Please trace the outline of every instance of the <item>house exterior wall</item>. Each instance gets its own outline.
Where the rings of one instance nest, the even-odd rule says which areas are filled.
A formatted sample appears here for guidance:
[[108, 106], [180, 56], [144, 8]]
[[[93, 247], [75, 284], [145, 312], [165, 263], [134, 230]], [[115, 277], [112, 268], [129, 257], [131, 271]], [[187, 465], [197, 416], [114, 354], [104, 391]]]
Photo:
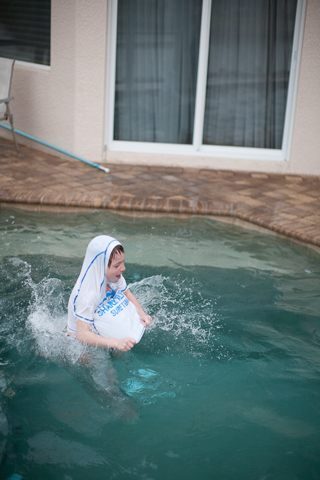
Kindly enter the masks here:
[[[308, 0], [307, 4], [298, 87], [297, 92], [291, 147], [288, 161], [278, 161], [171, 154], [164, 154], [106, 151], [104, 147], [105, 139], [106, 84], [107, 60], [107, 0], [97, 0], [90, 2], [83, 0], [52, 0], [51, 61], [51, 67], [39, 67], [17, 62], [15, 66], [12, 89], [15, 98], [12, 106], [16, 128], [26, 133], [81, 157], [94, 162], [155, 165], [254, 171], [270, 173], [301, 174], [320, 175], [320, 91], [319, 87], [320, 69], [320, 2], [316, 0]], [[19, 136], [19, 143], [31, 144], [29, 140]], [[10, 132], [0, 129], [0, 135], [9, 137]], [[40, 144], [31, 143], [35, 148], [44, 149]]]
[[[41, 140], [71, 151], [75, 149], [75, 127], [74, 123], [75, 111], [75, 88], [76, 72], [75, 68], [76, 36], [75, 2], [62, 2], [62, 0], [53, 0], [52, 4], [51, 33], [51, 67], [32, 66], [31, 64], [19, 62], [15, 63], [12, 85], [12, 92], [14, 99], [12, 106], [16, 128]], [[19, 143], [30, 143], [22, 137], [18, 137]], [[63, 11], [63, 16], [59, 12]], [[38, 144], [33, 144], [36, 148]]]
[[[102, 161], [104, 134], [106, 51], [106, 32], [107, 6], [105, 0], [95, 0], [94, 5], [84, 0], [51, 0], [51, 67], [45, 67], [19, 62], [15, 64], [12, 86], [12, 94], [14, 98], [12, 109], [14, 116], [15, 128], [25, 133], [57, 147], [92, 161]], [[19, 136], [17, 141], [42, 149], [41, 145]], [[9, 133], [1, 129], [0, 134], [9, 138]]]
[[307, 5], [306, 17], [302, 52], [296, 109], [291, 151], [291, 155], [289, 161], [289, 171], [294, 173], [298, 172], [320, 175], [320, 53], [320, 2], [317, 0], [308, 0]]

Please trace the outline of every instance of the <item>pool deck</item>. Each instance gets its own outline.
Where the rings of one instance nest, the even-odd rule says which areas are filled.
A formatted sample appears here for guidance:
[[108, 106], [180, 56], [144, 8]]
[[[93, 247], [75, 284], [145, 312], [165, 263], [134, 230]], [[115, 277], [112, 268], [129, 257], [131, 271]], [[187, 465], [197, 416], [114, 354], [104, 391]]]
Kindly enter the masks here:
[[320, 246], [320, 177], [294, 175], [296, 176], [228, 171], [220, 171], [199, 169], [118, 165], [106, 165], [111, 169], [109, 174], [77, 160], [58, 157], [20, 144], [20, 151], [16, 152], [11, 142], [0, 139], [0, 204], [34, 205], [42, 208], [55, 207], [75, 207], [169, 214], [183, 214], [217, 216], [222, 218], [239, 219], [313, 246], [318, 250]]

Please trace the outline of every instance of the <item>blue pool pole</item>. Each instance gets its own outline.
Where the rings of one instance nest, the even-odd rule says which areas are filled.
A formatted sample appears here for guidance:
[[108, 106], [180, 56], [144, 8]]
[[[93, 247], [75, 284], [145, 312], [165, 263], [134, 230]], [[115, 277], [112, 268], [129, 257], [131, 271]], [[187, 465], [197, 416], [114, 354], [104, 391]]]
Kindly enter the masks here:
[[[61, 153], [66, 155], [83, 162], [98, 169], [102, 170], [106, 173], [109, 173], [110, 171], [109, 169], [98, 164], [91, 162], [73, 154], [39, 139], [16, 129], [14, 129], [15, 133], [16, 133], [29, 139], [39, 143], [45, 146], [55, 150]], [[6, 129], [11, 131], [12, 130], [10, 126], [6, 125], [7, 124], [0, 123], [0, 126]]]

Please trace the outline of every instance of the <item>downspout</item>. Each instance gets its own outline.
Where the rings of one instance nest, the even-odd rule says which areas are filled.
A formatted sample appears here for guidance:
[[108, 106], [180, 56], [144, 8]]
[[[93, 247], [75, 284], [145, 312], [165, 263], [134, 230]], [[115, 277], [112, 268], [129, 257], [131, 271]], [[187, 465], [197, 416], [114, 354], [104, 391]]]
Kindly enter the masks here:
[[[14, 132], [20, 135], [29, 139], [61, 153], [83, 162], [87, 164], [103, 171], [108, 174], [110, 171], [109, 169], [98, 164], [91, 162], [73, 154], [39, 139], [16, 129], [14, 129]], [[6, 129], [11, 131], [12, 130], [10, 126], [6, 125], [7, 124], [0, 123], [0, 126]]]

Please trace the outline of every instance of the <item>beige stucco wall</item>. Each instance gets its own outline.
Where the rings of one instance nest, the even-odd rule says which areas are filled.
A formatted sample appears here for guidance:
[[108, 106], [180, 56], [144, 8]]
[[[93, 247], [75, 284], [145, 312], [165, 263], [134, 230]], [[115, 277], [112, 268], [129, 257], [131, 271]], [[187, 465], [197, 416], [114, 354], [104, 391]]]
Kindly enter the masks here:
[[95, 0], [91, 2], [84, 0], [77, 0], [76, 17], [76, 60], [75, 69], [76, 73], [75, 86], [75, 114], [74, 118], [75, 130], [75, 149], [82, 156], [90, 160], [101, 161], [104, 147], [104, 129], [106, 77], [106, 46], [107, 4], [106, 0]]
[[[17, 62], [15, 67], [12, 91], [15, 98], [13, 108], [16, 128], [51, 144], [88, 160], [96, 162], [104, 161], [111, 162], [153, 164], [176, 166], [257, 171], [266, 172], [320, 175], [320, 90], [319, 86], [320, 70], [320, 0], [308, 0], [307, 4], [300, 73], [298, 86], [290, 156], [288, 161], [275, 161], [250, 159], [218, 158], [206, 156], [174, 155], [104, 151], [106, 74], [107, 66], [107, 0], [95, 0], [91, 3], [84, 0], [52, 0], [51, 63], [51, 68], [36, 67]], [[7, 136], [10, 133], [0, 128], [0, 135]], [[31, 144], [29, 140], [19, 137], [19, 142]], [[38, 144], [32, 144], [37, 148], [44, 148]]]
[[290, 171], [294, 172], [302, 170], [312, 174], [320, 175], [320, 0], [308, 0], [307, 5], [306, 17], [300, 70], [300, 74], [297, 100], [291, 153], [290, 160]]
[[[75, 147], [74, 143], [75, 87], [75, 63], [76, 41], [75, 2], [64, 2], [60, 0], [53, 0], [52, 5], [51, 58], [51, 68], [45, 68], [16, 62], [13, 75], [12, 92], [14, 99], [12, 106], [16, 128], [28, 134], [57, 146], [71, 150]], [[18, 137], [19, 142], [28, 143], [22, 137]], [[58, 14], [63, 4], [63, 15]]]
[[[101, 161], [103, 153], [104, 135], [104, 111], [105, 81], [107, 4], [105, 0], [96, 0], [92, 3], [85, 0], [52, 0], [51, 43], [51, 68], [30, 65], [16, 61], [11, 92], [14, 96], [12, 107], [16, 129], [79, 156], [96, 161]], [[19, 136], [19, 142], [32, 145], [42, 150], [42, 146]], [[1, 129], [0, 134], [8, 137], [8, 133]]]

